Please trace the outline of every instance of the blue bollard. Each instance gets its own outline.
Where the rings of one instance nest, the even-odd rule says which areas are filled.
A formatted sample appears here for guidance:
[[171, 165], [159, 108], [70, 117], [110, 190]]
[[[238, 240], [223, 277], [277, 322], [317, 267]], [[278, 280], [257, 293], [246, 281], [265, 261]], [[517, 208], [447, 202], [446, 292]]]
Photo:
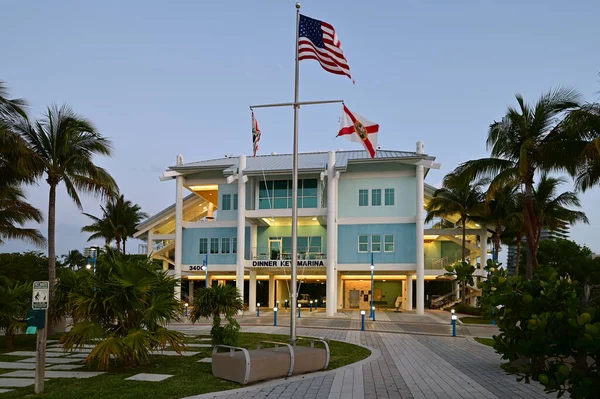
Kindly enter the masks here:
[[277, 315], [278, 309], [276, 306], [273, 310], [274, 316], [274, 324], [272, 325], [277, 326]]
[[375, 308], [373, 305], [372, 310], [372, 320], [375, 321], [376, 321], [375, 312]]
[[185, 316], [188, 317], [188, 306], [189, 306], [187, 302], [185, 305]]
[[260, 317], [260, 303], [258, 303], [257, 306], [257, 317]]
[[494, 319], [495, 311], [494, 307], [492, 307], [492, 316], [491, 325], [496, 325], [495, 318]]
[[361, 312], [361, 331], [365, 331], [365, 312], [363, 309]]
[[455, 337], [456, 337], [456, 321], [457, 317], [456, 315], [452, 315], [452, 336]]
[[301, 318], [301, 307], [302, 306], [298, 305], [298, 318]]
[[312, 312], [313, 301], [311, 299], [310, 304], [310, 312]]

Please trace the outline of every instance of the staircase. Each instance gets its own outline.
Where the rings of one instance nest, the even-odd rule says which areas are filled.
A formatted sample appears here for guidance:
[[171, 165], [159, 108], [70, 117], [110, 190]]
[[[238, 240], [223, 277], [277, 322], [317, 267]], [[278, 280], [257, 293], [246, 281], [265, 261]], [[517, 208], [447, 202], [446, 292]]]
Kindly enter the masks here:
[[[435, 309], [444, 310], [453, 306], [461, 302], [463, 300], [457, 297], [460, 292], [460, 288], [432, 300], [430, 304], [430, 309]], [[481, 296], [481, 290], [477, 288], [468, 286], [467, 291], [466, 299], [469, 299]]]

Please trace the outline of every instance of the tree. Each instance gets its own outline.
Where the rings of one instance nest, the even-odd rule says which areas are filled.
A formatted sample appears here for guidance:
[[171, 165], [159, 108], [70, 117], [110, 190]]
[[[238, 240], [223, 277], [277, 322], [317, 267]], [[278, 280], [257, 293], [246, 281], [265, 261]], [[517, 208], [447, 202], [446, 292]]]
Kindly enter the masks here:
[[518, 206], [518, 186], [514, 185], [505, 185], [497, 190], [489, 191], [485, 203], [484, 212], [483, 216], [486, 224], [494, 227], [494, 231], [491, 238], [494, 250], [494, 261], [497, 261], [502, 239], [503, 232], [507, 229], [518, 224], [520, 220], [521, 212]]
[[565, 126], [560, 118], [565, 112], [574, 111], [580, 108], [579, 94], [574, 89], [558, 88], [543, 95], [533, 106], [525, 103], [521, 95], [516, 96], [518, 108], [509, 106], [506, 114], [501, 121], [493, 123], [490, 127], [487, 140], [487, 147], [491, 149], [491, 157], [466, 162], [460, 165], [458, 171], [479, 177], [484, 176], [494, 177], [490, 187], [492, 191], [506, 184], [516, 183], [524, 187], [524, 200], [523, 205], [524, 227], [527, 245], [527, 264], [526, 275], [528, 279], [532, 278], [533, 271], [538, 265], [537, 259], [536, 234], [538, 230], [538, 222], [534, 209], [534, 178], [537, 171], [564, 170], [574, 173], [578, 164], [582, 148], [581, 142], [574, 139], [578, 133], [575, 125], [569, 129], [570, 135], [565, 134]]
[[536, 248], [539, 246], [542, 230], [556, 231], [568, 224], [572, 224], [580, 221], [585, 223], [589, 223], [585, 213], [567, 208], [569, 206], [581, 207], [580, 202], [575, 193], [569, 191], [557, 194], [560, 184], [567, 181], [562, 178], [551, 177], [544, 173], [540, 178], [538, 183], [535, 187], [533, 196], [534, 202], [534, 210], [535, 216], [538, 222], [538, 227], [535, 233], [535, 242]]
[[53, 106], [49, 107], [43, 119], [31, 123], [22, 119], [15, 129], [27, 144], [33, 155], [35, 166], [35, 176], [39, 178], [45, 175], [49, 188], [48, 219], [48, 266], [50, 289], [50, 299], [53, 298], [56, 272], [55, 234], [56, 190], [59, 183], [63, 182], [69, 196], [81, 210], [82, 206], [79, 196], [80, 192], [103, 196], [113, 195], [117, 190], [117, 184], [106, 170], [94, 164], [93, 159], [94, 155], [111, 156], [111, 145], [110, 141], [98, 133], [93, 125], [89, 121], [73, 112], [67, 105], [61, 107]]
[[471, 221], [478, 222], [482, 220], [481, 214], [484, 195], [482, 188], [488, 183], [488, 179], [482, 179], [472, 180], [470, 176], [463, 174], [450, 173], [444, 179], [442, 188], [436, 190], [426, 209], [428, 214], [424, 222], [429, 222], [437, 217], [442, 218], [456, 215], [462, 228], [462, 262], [465, 262], [466, 242], [466, 222]]
[[473, 273], [476, 271], [475, 267], [463, 261], [464, 262], [457, 262], [453, 265], [446, 266], [445, 268], [446, 272], [445, 275], [454, 277], [456, 281], [458, 281], [461, 288], [461, 303], [466, 303], [466, 295], [467, 285], [474, 285]]
[[75, 249], [68, 252], [66, 255], [62, 255], [63, 265], [67, 266], [73, 269], [78, 269], [84, 267], [86, 264], [86, 258], [80, 251]]
[[0, 276], [0, 331], [5, 335], [6, 341], [6, 347], [10, 349], [13, 347], [13, 340], [15, 335], [21, 332], [25, 329], [26, 325], [27, 310], [31, 307], [31, 298], [32, 286], [31, 282], [21, 282], [10, 280], [4, 276]]
[[0, 275], [5, 277], [12, 281], [23, 282], [45, 280], [47, 277], [47, 273], [48, 259], [44, 253], [35, 251], [28, 251], [30, 252], [18, 253], [0, 253]]
[[[214, 345], [224, 344], [229, 345], [236, 345], [239, 338], [239, 332], [240, 328], [239, 324], [235, 318], [236, 314], [243, 309], [243, 303], [238, 290], [234, 285], [218, 285], [210, 288], [202, 288], [195, 293], [194, 300], [194, 305], [190, 317], [191, 321], [195, 323], [198, 319], [202, 318], [213, 317], [213, 324], [211, 331], [212, 341]], [[225, 316], [227, 323], [225, 326], [221, 326], [221, 315]]]
[[26, 104], [23, 100], [17, 99], [10, 100], [3, 82], [0, 82], [0, 244], [6, 239], [23, 239], [41, 247], [45, 245], [45, 239], [37, 229], [23, 228], [24, 224], [31, 221], [40, 223], [42, 219], [42, 213], [27, 202], [19, 185], [23, 182], [31, 182], [32, 178], [28, 173], [31, 167], [31, 155], [25, 143], [19, 135], [15, 133], [14, 126], [27, 118], [23, 108]]
[[179, 353], [185, 350], [184, 337], [182, 333], [165, 328], [166, 324], [178, 318], [182, 311], [181, 304], [174, 298], [173, 293], [178, 281], [147, 258], [138, 258], [126, 257], [113, 251], [109, 252], [98, 259], [96, 272], [92, 273], [86, 269], [77, 270], [63, 269], [61, 278], [56, 287], [56, 296], [54, 300], [52, 318], [56, 320], [69, 315], [74, 317], [75, 322], [71, 330], [62, 337], [61, 341], [65, 349], [69, 350], [91, 344], [95, 346], [85, 361], [89, 364], [97, 364], [100, 369], [108, 369], [112, 362], [121, 361], [129, 368], [150, 363], [150, 355], [167, 347]]
[[109, 199], [105, 205], [101, 207], [102, 213], [102, 217], [97, 217], [87, 213], [83, 214], [92, 219], [93, 223], [82, 228], [82, 232], [94, 233], [89, 237], [88, 241], [100, 238], [104, 239], [107, 245], [114, 240], [116, 244], [117, 251], [121, 250], [121, 241], [123, 244], [123, 253], [127, 253], [125, 245], [128, 238], [133, 236], [138, 224], [144, 219], [148, 217], [147, 213], [142, 212], [140, 206], [124, 199], [123, 195]]

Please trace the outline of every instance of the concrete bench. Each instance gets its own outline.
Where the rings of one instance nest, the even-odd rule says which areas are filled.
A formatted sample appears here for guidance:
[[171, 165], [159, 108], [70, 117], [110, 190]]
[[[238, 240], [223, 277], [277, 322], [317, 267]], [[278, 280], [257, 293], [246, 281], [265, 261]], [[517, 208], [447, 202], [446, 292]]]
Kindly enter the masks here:
[[[248, 350], [244, 348], [224, 345], [217, 345], [213, 348], [212, 361], [212, 373], [216, 377], [244, 384], [270, 379], [288, 377], [294, 375], [326, 369], [329, 363], [330, 356], [329, 347], [326, 341], [315, 339], [302, 339], [310, 342], [310, 346], [291, 345], [287, 343], [271, 341], [261, 341], [256, 350]], [[316, 348], [314, 343], [321, 342], [325, 348]], [[226, 349], [228, 352], [219, 352], [219, 349]], [[273, 345], [273, 347], [263, 347], [267, 345]]]

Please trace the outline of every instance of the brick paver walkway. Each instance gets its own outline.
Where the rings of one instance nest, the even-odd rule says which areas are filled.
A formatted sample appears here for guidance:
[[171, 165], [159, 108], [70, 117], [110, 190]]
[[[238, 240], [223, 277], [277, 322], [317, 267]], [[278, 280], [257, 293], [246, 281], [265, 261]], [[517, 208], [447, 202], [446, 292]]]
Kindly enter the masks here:
[[[316, 336], [368, 346], [373, 352], [369, 359], [335, 370], [292, 377], [286, 380], [270, 381], [236, 390], [193, 396], [185, 399], [297, 398], [302, 399], [354, 399], [391, 398], [432, 399], [458, 398], [462, 399], [497, 398], [549, 398], [555, 396], [546, 394], [538, 383], [517, 382], [515, 376], [506, 375], [499, 366], [501, 362], [500, 356], [491, 348], [480, 344], [467, 337], [456, 337], [409, 334], [394, 332], [324, 329], [317, 323], [318, 327], [298, 327], [297, 333], [301, 336]], [[290, 332], [288, 327], [251, 326], [243, 325], [243, 331], [282, 334]], [[190, 334], [207, 333], [211, 327], [203, 325], [178, 325], [173, 327]]]

